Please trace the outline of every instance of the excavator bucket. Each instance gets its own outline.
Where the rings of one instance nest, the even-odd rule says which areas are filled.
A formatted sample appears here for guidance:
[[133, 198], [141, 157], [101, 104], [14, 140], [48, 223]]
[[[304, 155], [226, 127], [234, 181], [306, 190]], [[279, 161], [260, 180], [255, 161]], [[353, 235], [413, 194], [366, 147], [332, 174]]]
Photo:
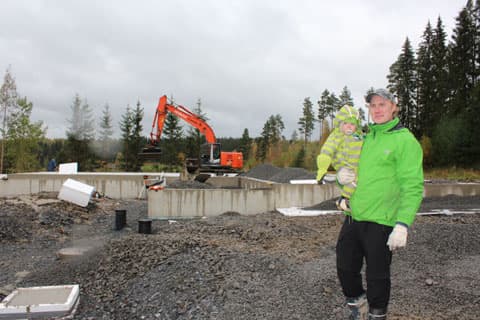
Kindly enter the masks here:
[[145, 149], [144, 147], [140, 153], [138, 153], [139, 160], [159, 160], [161, 157], [162, 153], [160, 148], [156, 147], [146, 147]]

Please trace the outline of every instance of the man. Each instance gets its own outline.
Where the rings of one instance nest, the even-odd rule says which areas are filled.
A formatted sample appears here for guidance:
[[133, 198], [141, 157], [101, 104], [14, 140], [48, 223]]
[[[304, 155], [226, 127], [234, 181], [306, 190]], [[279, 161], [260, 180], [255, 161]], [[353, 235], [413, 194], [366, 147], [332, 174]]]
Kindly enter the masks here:
[[[406, 245], [408, 230], [412, 223], [422, 200], [423, 188], [422, 150], [418, 142], [408, 129], [403, 127], [396, 116], [398, 109], [393, 95], [385, 89], [377, 89], [366, 96], [369, 112], [373, 121], [364, 141], [360, 157], [358, 172], [357, 187], [350, 200], [351, 212], [346, 212], [346, 219], [340, 232], [337, 244], [337, 272], [348, 306], [352, 313], [350, 319], [366, 319], [367, 315], [369, 320], [385, 320], [390, 296], [390, 267], [393, 251]], [[364, 259], [366, 263], [366, 275], [367, 289], [363, 289], [361, 271]]]

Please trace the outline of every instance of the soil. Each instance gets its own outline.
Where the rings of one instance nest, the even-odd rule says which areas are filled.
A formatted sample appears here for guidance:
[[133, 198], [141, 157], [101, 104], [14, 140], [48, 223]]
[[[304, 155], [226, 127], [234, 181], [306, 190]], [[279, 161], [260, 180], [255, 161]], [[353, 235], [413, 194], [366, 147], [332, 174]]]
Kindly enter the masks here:
[[[56, 200], [56, 193], [0, 199], [0, 300], [17, 287], [44, 285], [79, 284], [81, 289], [80, 300], [74, 319], [320, 319], [346, 319], [348, 315], [337, 279], [335, 265], [335, 241], [344, 217], [340, 214], [311, 217], [286, 217], [274, 211], [245, 217], [229, 211], [219, 217], [185, 220], [154, 220], [151, 234], [138, 234], [138, 219], [146, 217], [147, 205], [145, 200], [120, 201], [104, 198], [93, 198], [87, 208]], [[394, 253], [392, 268], [392, 290], [389, 319], [480, 319], [480, 234], [477, 227], [480, 223], [480, 196], [425, 198], [421, 212], [448, 208], [445, 215], [418, 216], [410, 232], [407, 248]], [[63, 259], [58, 256], [58, 250], [72, 246], [90, 248], [83, 257]], [[115, 211], [119, 209], [127, 210], [127, 225], [121, 231], [114, 230]], [[332, 205], [332, 200], [312, 207], [317, 210]], [[467, 214], [449, 214], [455, 210], [468, 210]]]

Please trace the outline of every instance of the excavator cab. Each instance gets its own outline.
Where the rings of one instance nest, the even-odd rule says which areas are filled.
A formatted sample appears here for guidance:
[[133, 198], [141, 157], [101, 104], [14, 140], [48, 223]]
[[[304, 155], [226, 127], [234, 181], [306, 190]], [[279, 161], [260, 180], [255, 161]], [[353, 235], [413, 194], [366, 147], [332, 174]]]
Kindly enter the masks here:
[[213, 143], [211, 144], [205, 144], [201, 146], [201, 163], [202, 165], [209, 164], [219, 164], [220, 162], [221, 148], [221, 144], [219, 143]]
[[188, 158], [185, 160], [186, 166], [187, 171], [192, 174], [201, 171], [200, 169], [205, 167], [210, 168], [213, 166], [220, 164], [221, 146], [219, 143], [210, 143], [212, 144], [206, 143], [208, 144], [203, 144], [200, 148], [200, 158]]
[[141, 160], [160, 160], [161, 158], [162, 153], [160, 148], [158, 147], [156, 143], [150, 142], [142, 149], [143, 150], [139, 153], [138, 154], [138, 158]]

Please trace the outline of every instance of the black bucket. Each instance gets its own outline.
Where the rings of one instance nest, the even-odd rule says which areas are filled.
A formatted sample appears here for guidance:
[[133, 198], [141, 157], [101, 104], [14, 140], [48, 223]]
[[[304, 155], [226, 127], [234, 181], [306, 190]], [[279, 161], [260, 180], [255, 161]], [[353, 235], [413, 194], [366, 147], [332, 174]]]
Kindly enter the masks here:
[[124, 228], [126, 224], [126, 210], [115, 210], [115, 230], [120, 230]]
[[152, 219], [139, 219], [138, 222], [138, 233], [147, 234], [151, 234], [152, 230], [151, 229]]

